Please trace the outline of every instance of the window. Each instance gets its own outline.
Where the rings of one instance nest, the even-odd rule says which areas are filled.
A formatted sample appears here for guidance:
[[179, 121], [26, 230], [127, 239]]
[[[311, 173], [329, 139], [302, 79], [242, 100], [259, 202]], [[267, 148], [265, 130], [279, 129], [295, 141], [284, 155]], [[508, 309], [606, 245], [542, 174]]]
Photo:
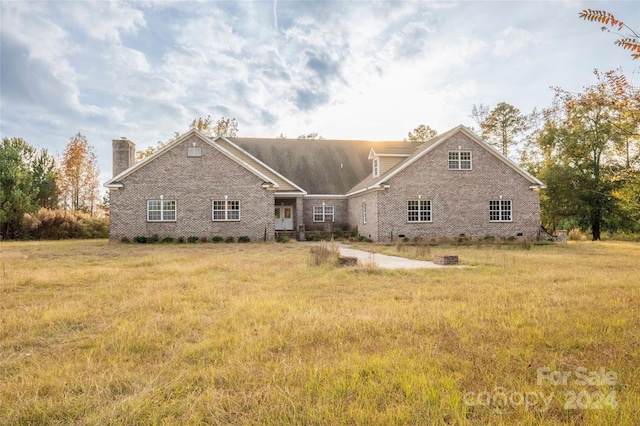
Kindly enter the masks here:
[[153, 222], [176, 221], [176, 200], [147, 200], [147, 221]]
[[379, 158], [377, 157], [373, 159], [373, 177], [379, 177], [380, 165]]
[[451, 170], [471, 170], [472, 166], [472, 160], [471, 151], [449, 151], [448, 156], [448, 168]]
[[407, 203], [407, 222], [431, 222], [431, 200], [408, 200]]
[[240, 221], [240, 201], [234, 200], [212, 200], [212, 221]]
[[332, 223], [334, 220], [334, 206], [313, 206], [313, 222], [325, 222], [326, 218], [330, 217]]
[[363, 224], [366, 224], [367, 222], [367, 215], [366, 202], [363, 201], [362, 204], [362, 220]]
[[188, 147], [188, 157], [201, 157], [202, 153], [201, 152], [201, 147]]
[[511, 200], [491, 200], [489, 203], [489, 220], [496, 222], [507, 222], [512, 220], [512, 209]]

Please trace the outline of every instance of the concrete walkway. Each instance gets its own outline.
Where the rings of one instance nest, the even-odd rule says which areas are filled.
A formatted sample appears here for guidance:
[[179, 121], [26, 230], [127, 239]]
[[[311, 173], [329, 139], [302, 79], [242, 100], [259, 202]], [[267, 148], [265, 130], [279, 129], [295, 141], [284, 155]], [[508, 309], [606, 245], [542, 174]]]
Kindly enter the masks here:
[[385, 269], [415, 269], [434, 268], [432, 269], [451, 267], [437, 264], [433, 262], [409, 259], [399, 257], [367, 252], [360, 250], [352, 249], [342, 244], [339, 244], [339, 249], [342, 256], [357, 257], [360, 265], [373, 262], [377, 267]]

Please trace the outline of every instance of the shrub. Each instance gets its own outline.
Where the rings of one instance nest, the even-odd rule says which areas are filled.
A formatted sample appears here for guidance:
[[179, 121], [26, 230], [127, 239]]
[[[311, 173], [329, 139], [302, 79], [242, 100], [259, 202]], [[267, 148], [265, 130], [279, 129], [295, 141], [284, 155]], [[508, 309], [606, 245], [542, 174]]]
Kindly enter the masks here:
[[109, 219], [105, 217], [93, 217], [88, 214], [81, 212], [69, 212], [61, 210], [51, 210], [42, 208], [37, 213], [24, 215], [21, 223], [22, 233], [25, 238], [40, 240], [71, 239], [96, 238], [108, 238], [109, 234]]
[[124, 236], [120, 238], [120, 242], [123, 243], [130, 243], [131, 241], [128, 237]]
[[187, 238], [187, 242], [190, 243], [195, 243], [197, 242], [199, 238], [196, 236], [190, 236]]
[[240, 236], [238, 239], [238, 243], [248, 243], [250, 242], [250, 238], [247, 236]]
[[343, 238], [344, 234], [344, 231], [340, 228], [339, 227], [334, 230], [334, 236], [337, 238]]
[[288, 236], [284, 235], [280, 235], [279, 237], [278, 235], [277, 241], [281, 243], [288, 243], [290, 240]]
[[208, 237], [201, 237], [199, 240], [200, 242], [205, 243], [208, 241], [207, 238]]
[[220, 243], [224, 241], [224, 238], [216, 235], [211, 238], [211, 241], [214, 243]]
[[172, 237], [166, 237], [161, 240], [161, 243], [172, 243], [174, 241]]
[[157, 243], [159, 242], [159, 238], [158, 234], [154, 234], [150, 236], [147, 241], [149, 243]]
[[235, 241], [234, 237], [233, 236], [229, 236], [224, 239], [225, 244], [226, 243], [234, 243]]
[[358, 227], [356, 226], [354, 227], [353, 227], [349, 233], [349, 237], [352, 238], [357, 238], [358, 234], [359, 236]]
[[320, 266], [326, 264], [336, 265], [339, 261], [340, 254], [338, 244], [332, 239], [328, 245], [325, 241], [321, 242], [319, 246], [313, 247], [310, 250], [309, 264], [312, 266]]
[[581, 231], [581, 230], [577, 228], [572, 228], [568, 233], [568, 239], [572, 241], [579, 241], [586, 240], [587, 238]]
[[[365, 236], [359, 235], [357, 239], [358, 242], [365, 242], [370, 243], [373, 241]], [[405, 242], [404, 240], [403, 238], [403, 242]]]
[[143, 244], [147, 243], [147, 239], [148, 240], [146, 236], [136, 236], [133, 238], [133, 242]]
[[308, 241], [325, 241], [329, 240], [333, 237], [331, 233], [324, 231], [317, 231], [313, 232], [310, 232], [306, 233], [305, 238]]
[[460, 233], [456, 240], [457, 245], [458, 244], [462, 244], [463, 245], [469, 242], [469, 237], [467, 237], [464, 233]]

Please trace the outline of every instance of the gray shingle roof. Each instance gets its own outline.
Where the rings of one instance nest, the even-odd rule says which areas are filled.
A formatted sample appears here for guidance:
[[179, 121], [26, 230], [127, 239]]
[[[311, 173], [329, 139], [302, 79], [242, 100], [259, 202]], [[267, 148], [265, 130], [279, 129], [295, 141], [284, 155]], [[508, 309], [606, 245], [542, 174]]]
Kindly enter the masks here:
[[368, 158], [369, 151], [373, 147], [375, 151], [382, 150], [386, 153], [390, 153], [397, 149], [398, 153], [409, 153], [416, 149], [420, 144], [411, 142], [393, 141], [383, 142], [348, 140], [308, 140], [286, 139], [238, 138], [228, 138], [233, 142], [304, 189], [310, 194], [344, 194], [372, 173], [371, 162]]

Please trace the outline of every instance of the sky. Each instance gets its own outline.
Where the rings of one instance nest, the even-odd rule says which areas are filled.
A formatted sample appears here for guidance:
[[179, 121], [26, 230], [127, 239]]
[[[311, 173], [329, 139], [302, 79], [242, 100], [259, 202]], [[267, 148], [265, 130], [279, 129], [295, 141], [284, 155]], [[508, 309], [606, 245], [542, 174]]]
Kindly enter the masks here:
[[500, 102], [510, 103], [525, 113], [551, 106], [554, 86], [576, 92], [595, 82], [593, 70], [606, 71], [619, 68], [635, 86], [640, 84], [640, 62], [614, 43], [617, 35], [600, 31], [601, 24], [579, 20], [578, 13], [586, 8], [607, 10], [636, 30], [640, 29], [640, 1], [329, 1], [0, 1], [0, 136], [22, 138], [35, 147], [48, 149], [51, 154], [61, 155], [70, 139], [80, 131], [95, 148], [103, 182], [111, 177], [111, 139], [127, 136], [141, 150], [186, 131], [195, 117], [236, 118], [240, 137], [276, 137], [281, 134], [292, 138], [315, 131], [327, 139], [402, 140], [418, 125], [425, 124], [442, 133], [458, 125], [473, 126], [471, 106], [482, 103], [492, 108]]

